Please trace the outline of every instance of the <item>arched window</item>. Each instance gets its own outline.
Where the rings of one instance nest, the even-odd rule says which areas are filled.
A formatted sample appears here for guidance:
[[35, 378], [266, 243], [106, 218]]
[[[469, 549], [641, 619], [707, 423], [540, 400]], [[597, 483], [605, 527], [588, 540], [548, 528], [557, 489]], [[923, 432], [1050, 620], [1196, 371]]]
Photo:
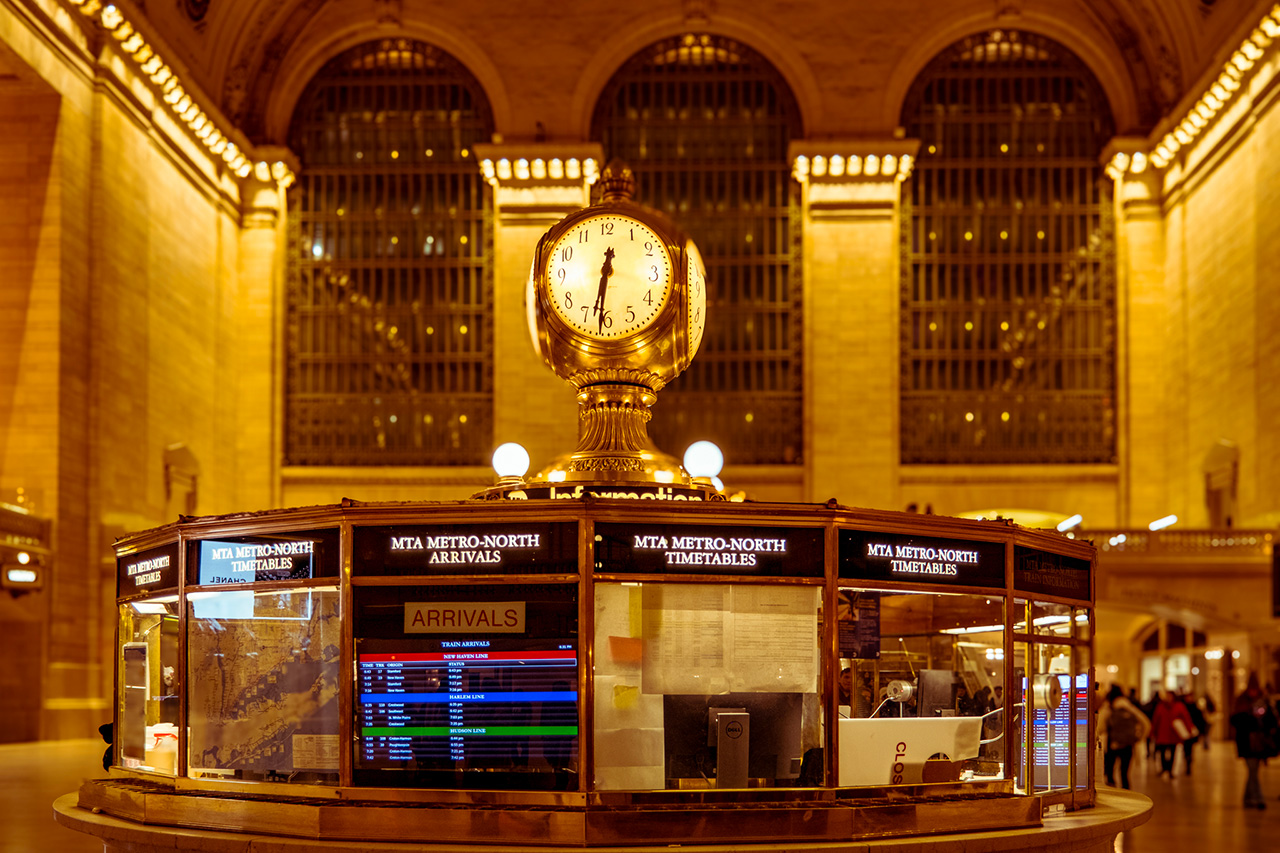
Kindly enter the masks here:
[[491, 444], [492, 364], [491, 200], [469, 150], [472, 144], [491, 139], [491, 109], [478, 83], [453, 57], [429, 45], [401, 38], [360, 45], [329, 61], [310, 83], [295, 109], [289, 141], [303, 162], [298, 181], [289, 194], [290, 263], [286, 305], [285, 459], [293, 465], [482, 464]]
[[901, 463], [1109, 463], [1115, 455], [1115, 285], [1111, 189], [1098, 160], [1113, 131], [1108, 104], [1093, 74], [1065, 48], [1049, 39], [1019, 32], [993, 31], [960, 41], [942, 54], [918, 76], [904, 106], [902, 124], [922, 145], [904, 202], [904, 276], [902, 296]]
[[688, 35], [664, 40], [637, 53], [612, 78], [596, 106], [592, 136], [602, 142], [607, 159], [620, 158], [633, 167], [637, 177], [637, 200], [669, 215], [698, 245], [707, 264], [708, 324], [702, 346], [690, 369], [660, 393], [649, 432], [659, 447], [678, 456], [695, 440], [708, 439], [720, 444], [732, 464], [798, 463], [802, 453], [799, 199], [787, 162], [788, 141], [801, 133], [798, 109], [790, 90], [775, 69], [756, 52], [726, 37]]

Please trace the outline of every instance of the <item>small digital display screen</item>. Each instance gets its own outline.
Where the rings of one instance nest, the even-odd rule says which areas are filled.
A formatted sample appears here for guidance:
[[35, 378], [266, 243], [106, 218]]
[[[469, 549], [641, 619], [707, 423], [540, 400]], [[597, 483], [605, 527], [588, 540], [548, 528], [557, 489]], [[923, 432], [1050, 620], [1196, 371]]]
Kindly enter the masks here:
[[[1058, 674], [1052, 677], [1059, 679], [1062, 697], [1056, 709], [1050, 711], [1042, 707], [1035, 707], [1032, 716], [1032, 749], [1035, 788], [1039, 790], [1069, 787], [1069, 770], [1074, 754], [1077, 766], [1077, 787], [1086, 787], [1088, 778], [1087, 764], [1089, 752], [1088, 731], [1090, 711], [1088, 675], [1083, 673], [1076, 676], [1074, 687], [1068, 674]], [[1073, 714], [1075, 718], [1075, 741], [1073, 745], [1071, 735]], [[1028, 689], [1024, 678], [1023, 686], [1024, 692]]]
[[388, 771], [412, 777], [411, 784], [431, 786], [465, 778], [467, 787], [548, 789], [565, 778], [576, 757], [578, 746], [577, 654], [575, 641], [536, 641], [495, 638], [481, 641], [430, 640], [412, 652], [366, 653], [358, 654], [358, 778], [371, 781], [371, 771]]

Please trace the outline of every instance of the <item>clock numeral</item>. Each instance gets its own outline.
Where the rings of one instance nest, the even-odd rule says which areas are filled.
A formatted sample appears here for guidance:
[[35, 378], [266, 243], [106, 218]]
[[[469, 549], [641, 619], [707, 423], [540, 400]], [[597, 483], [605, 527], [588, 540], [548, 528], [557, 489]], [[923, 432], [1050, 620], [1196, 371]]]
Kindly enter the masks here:
[[610, 222], [601, 222], [601, 231], [603, 236], [611, 236], [614, 231], [614, 223]]
[[648, 290], [642, 300], [652, 307], [652, 303], [653, 305], [652, 291]]
[[570, 261], [573, 255], [573, 246], [565, 246], [562, 250], [561, 261], [566, 262]]
[[653, 250], [654, 246], [652, 241], [645, 241], [646, 256], [651, 257], [653, 256]]
[[[601, 328], [611, 328], [613, 323], [610, 310], [603, 310], [601, 319], [598, 322]], [[590, 315], [592, 311], [591, 307], [583, 304], [580, 308], [584, 315], [583, 323], [584, 327], [589, 321]]]
[[567, 311], [573, 308], [572, 293], [566, 290], [564, 294], [564, 306]]
[[655, 282], [659, 280], [659, 271], [658, 266], [654, 265], [650, 267], [652, 271], [650, 278], [650, 280]]
[[626, 308], [626, 312], [628, 316], [627, 322], [630, 323], [634, 322], [636, 318], [635, 312], [632, 310], [632, 306], [628, 305]]
[[696, 323], [700, 321], [701, 307], [695, 310], [694, 321]]
[[589, 243], [589, 232], [586, 228], [578, 232], [578, 240], [579, 244], [585, 243]]
[[562, 284], [566, 281], [566, 272], [565, 268], [561, 267], [557, 269], [556, 274]]

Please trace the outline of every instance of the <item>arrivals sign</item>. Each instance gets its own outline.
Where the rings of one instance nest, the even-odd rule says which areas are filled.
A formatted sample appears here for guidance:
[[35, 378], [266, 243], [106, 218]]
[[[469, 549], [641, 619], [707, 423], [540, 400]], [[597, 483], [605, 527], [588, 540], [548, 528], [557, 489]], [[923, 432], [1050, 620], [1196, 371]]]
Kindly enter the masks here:
[[503, 633], [524, 633], [526, 629], [526, 601], [462, 602], [437, 601], [433, 602], [406, 602], [405, 608], [404, 632], [408, 634], [421, 633], [442, 633], [453, 634], [462, 632]]
[[838, 531], [840, 577], [862, 580], [936, 583], [1001, 588], [1005, 587], [1005, 545], [999, 543], [842, 529]]
[[125, 597], [140, 593], [163, 589], [172, 589], [178, 586], [178, 563], [179, 547], [176, 542], [165, 546], [119, 557], [117, 561], [118, 573], [118, 596]]
[[596, 523], [595, 528], [595, 571], [602, 573], [704, 574], [791, 577], [822, 577], [824, 573], [824, 531], [820, 528], [785, 528], [750, 526]]
[[354, 532], [354, 575], [442, 575], [556, 573], [572, 574], [577, 572], [577, 522], [556, 523], [532, 522], [512, 524], [403, 525], [356, 528]]

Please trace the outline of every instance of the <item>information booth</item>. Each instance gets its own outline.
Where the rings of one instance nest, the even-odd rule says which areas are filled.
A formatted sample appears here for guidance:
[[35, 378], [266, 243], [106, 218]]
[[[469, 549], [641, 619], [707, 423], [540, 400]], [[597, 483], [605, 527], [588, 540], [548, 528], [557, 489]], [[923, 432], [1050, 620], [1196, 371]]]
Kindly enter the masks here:
[[119, 541], [119, 639], [115, 766], [109, 779], [86, 783], [80, 805], [149, 823], [370, 840], [599, 845], [768, 840], [817, 841], [1039, 825], [1045, 809], [1092, 805], [1091, 641], [1094, 549], [1084, 542], [1007, 523], [807, 505], [659, 499], [630, 499], [482, 500], [435, 504], [359, 504], [190, 519]]

